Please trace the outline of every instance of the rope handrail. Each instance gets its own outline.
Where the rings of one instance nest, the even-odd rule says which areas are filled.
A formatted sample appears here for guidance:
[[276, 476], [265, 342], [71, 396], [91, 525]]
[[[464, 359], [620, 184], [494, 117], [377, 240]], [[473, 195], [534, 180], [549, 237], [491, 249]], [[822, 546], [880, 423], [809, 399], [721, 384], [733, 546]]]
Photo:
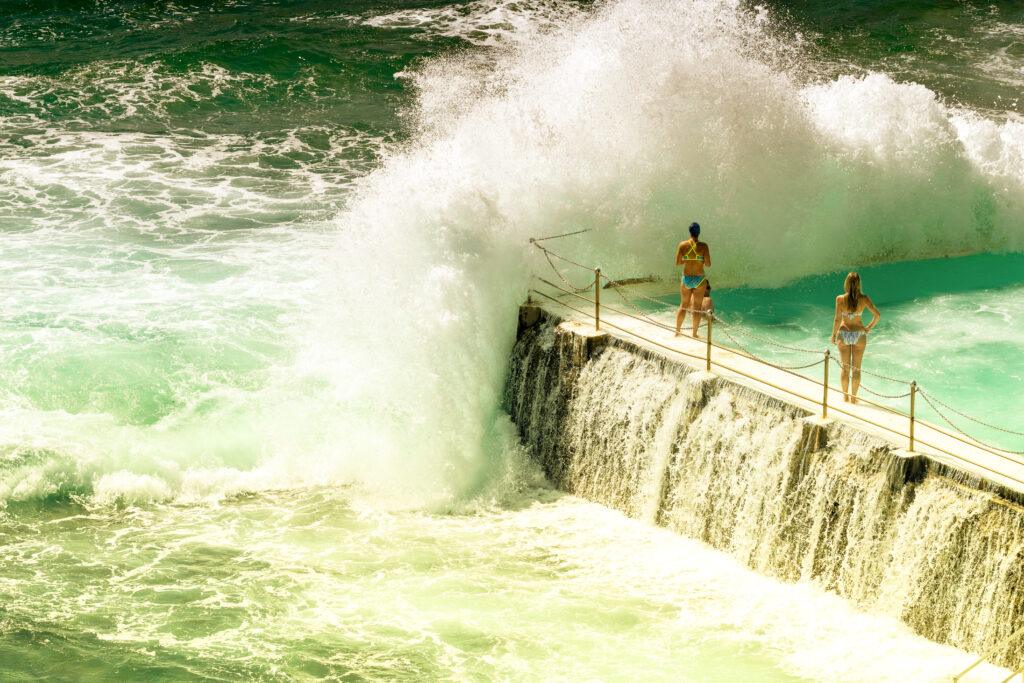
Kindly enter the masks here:
[[[788, 372], [795, 369], [802, 369], [816, 366], [824, 362], [824, 357], [810, 364], [799, 366], [790, 366], [778, 364], [757, 356], [744, 347], [729, 334], [727, 330], [722, 330], [745, 355], [763, 364]], [[646, 322], [661, 329], [674, 332], [674, 328], [666, 324], [649, 317], [639, 311], [641, 318], [606, 304], [602, 304], [602, 308], [641, 322]], [[534, 276], [540, 281], [563, 293], [570, 294], [590, 303], [595, 303], [593, 299], [582, 296], [580, 292], [574, 292], [560, 288], [558, 285], [538, 276]], [[707, 315], [706, 311], [696, 309], [686, 308], [686, 311], [703, 315]], [[716, 349], [736, 351], [717, 344], [711, 344]], [[817, 384], [822, 385], [815, 380], [790, 372], [790, 373]], [[638, 310], [629, 300], [624, 298], [634, 309]], [[588, 317], [593, 317], [592, 313], [587, 313]], [[716, 321], [718, 317], [712, 316]]]
[[[803, 365], [783, 365], [768, 361], [757, 356], [744, 347], [729, 331], [728, 326], [721, 330], [735, 345], [750, 357], [755, 359], [761, 362], [783, 370], [790, 370], [805, 369], [816, 366], [825, 362], [824, 358], [819, 359], [811, 363]], [[713, 316], [717, 322], [720, 320], [717, 316]]]
[[[921, 391], [921, 396], [925, 401], [939, 417], [955, 431], [968, 438], [990, 448], [999, 448], [980, 441], [965, 432], [957, 426], [942, 413], [934, 404], [929, 394]], [[1015, 455], [1024, 455], [1024, 450], [1018, 451], [1000, 448], [1003, 452]]]
[[[793, 372], [788, 367], [772, 364], [771, 362], [744, 351], [744, 354], [753, 360], [775, 368], [804, 380], [822, 387], [826, 386], [822, 382], [806, 376]], [[556, 290], [575, 297], [589, 303], [595, 303], [594, 299], [591, 299], [574, 292], [561, 288], [555, 284], [538, 276], [534, 276], [540, 281], [550, 286]], [[539, 294], [574, 311], [580, 312], [579, 309], [573, 308], [562, 302], [533, 288], [532, 292]], [[636, 317], [603, 304], [602, 307], [630, 318], [640, 320]], [[889, 407], [877, 404], [873, 404], [882, 409], [897, 415], [906, 416], [902, 413]], [[735, 352], [736, 349], [712, 343], [711, 347], [724, 351]], [[632, 332], [628, 332], [633, 336], [643, 339], [659, 346], [664, 346], [664, 345], [645, 338]], [[588, 317], [593, 318], [595, 314], [587, 312], [582, 313]], [[662, 329], [671, 330], [674, 329], [661, 324]], [[824, 359], [814, 362], [814, 365], [823, 363]], [[690, 354], [679, 352], [691, 357], [698, 357]], [[687, 309], [685, 310], [701, 313], [701, 311], [694, 311], [694, 309]], [[675, 351], [677, 350], [670, 347], [665, 347]], [[731, 368], [726, 368], [738, 372], [740, 372]]]
[[529, 242], [534, 243], [576, 235], [589, 232], [593, 229], [582, 229], [577, 231], [549, 236], [540, 238], [531, 238]]
[[742, 328], [727, 322], [720, 317], [716, 315], [715, 319], [723, 325], [730, 327], [742, 334], [757, 340], [783, 349], [806, 353], [822, 354], [821, 350], [805, 348], [787, 345], [760, 337]]
[[[727, 332], [725, 332], [743, 354], [760, 363], [770, 366], [797, 377], [822, 387], [826, 386], [822, 382], [813, 378], [804, 376], [792, 371], [794, 369], [800, 369], [800, 365], [794, 368], [773, 363], [748, 351]], [[579, 293], [563, 289], [539, 276], [534, 276], [539, 280], [559, 291], [574, 296], [590, 303], [595, 303], [593, 299], [586, 298]], [[735, 352], [737, 348], [728, 347], [712, 342], [711, 347], [724, 351]], [[601, 307], [637, 320], [636, 317], [617, 310], [602, 303]], [[652, 324], [672, 332], [673, 328], [652, 319], [648, 318]], [[873, 404], [884, 410], [898, 415], [905, 416], [904, 414], [887, 406]], [[686, 311], [706, 315], [706, 311], [687, 308]], [[809, 367], [823, 363], [824, 359], [813, 362]], [[585, 313], [589, 317], [595, 317], [590, 313]], [[717, 321], [718, 316], [711, 316]]]
[[[639, 317], [627, 313], [623, 311], [618, 310], [607, 304], [602, 303], [602, 308], [644, 322], [668, 331], [674, 331], [673, 327], [649, 317], [645, 315], [641, 312]], [[539, 276], [533, 276], [538, 280], [558, 290], [568, 294], [572, 294], [593, 304], [595, 300], [580, 296], [582, 292], [591, 289], [588, 287], [578, 292], [574, 292], [560, 288], [559, 286]], [[687, 308], [683, 310], [694, 313], [704, 313], [700, 310]]]
[[972, 417], [961, 412], [939, 399], [929, 392], [925, 392], [923, 389], [919, 389], [920, 393], [924, 394], [926, 393], [936, 402], [959, 416], [971, 421], [992, 429], [1014, 435], [1020, 436], [1024, 436], [1024, 432], [1018, 432], [993, 425]]
[[[969, 666], [952, 677], [953, 683], [957, 683], [961, 680], [963, 676], [982, 663], [1022, 634], [1024, 634], [1024, 625], [1006, 637], [984, 655]], [[1015, 671], [1012, 675], [1002, 682], [1005, 683], [1020, 673]]]
[[[890, 395], [877, 392], [861, 384], [859, 387], [878, 397], [892, 400], [904, 398], [910, 396], [911, 392], [910, 391], [900, 394]], [[853, 368], [852, 364], [843, 363], [843, 362], [833, 356], [832, 359], [834, 363], [842, 369], [849, 368]], [[878, 376], [866, 371], [861, 368], [860, 371], [863, 374], [871, 374], [874, 376]], [[883, 376], [879, 376], [886, 379], [890, 379]], [[902, 382], [904, 380], [898, 380]]]
[[[531, 238], [530, 243], [543, 252], [550, 267], [571, 292], [538, 276], [539, 280], [559, 291], [570, 294], [613, 312], [667, 331], [675, 331], [674, 327], [652, 317], [636, 306], [624, 292], [664, 307], [683, 311], [709, 318], [722, 327], [723, 332], [741, 353], [758, 362], [796, 376], [828, 389], [826, 384], [792, 371], [808, 369], [824, 363], [825, 359], [802, 365], [787, 365], [768, 360], [751, 352], [729, 330], [766, 344], [793, 352], [821, 354], [821, 351], [788, 345], [761, 337], [737, 325], [727, 322], [715, 313], [700, 309], [682, 308], [649, 296], [615, 280], [597, 268], [591, 268], [540, 245], [539, 241], [585, 233], [588, 229], [536, 239]], [[1024, 437], [1024, 433], [1001, 427], [982, 421], [956, 409], [911, 382], [860, 368], [862, 374], [891, 382], [911, 385], [911, 391], [897, 394], [884, 394], [861, 384], [859, 388], [880, 399], [895, 400], [911, 397], [911, 415], [862, 397], [858, 400], [896, 415], [911, 418], [911, 445], [913, 445], [913, 394], [919, 393], [938, 416], [956, 432], [971, 441], [966, 441], [955, 435], [933, 426], [927, 425], [937, 432], [1002, 457], [1006, 454], [1024, 455], [1024, 451], [1015, 451], [985, 443], [964, 431], [940, 412], [935, 402], [961, 417], [984, 427], [1012, 435]], [[633, 315], [579, 295], [598, 285], [602, 278], [613, 288], [620, 299], [637, 314]], [[552, 261], [553, 257], [595, 274], [595, 281], [579, 288], [565, 278]], [[832, 361], [842, 369], [852, 368], [852, 364], [846, 363], [831, 355]], [[632, 335], [659, 346], [665, 346], [626, 330], [622, 330]], [[708, 340], [708, 346], [725, 350], [725, 348]], [[1012, 459], [1018, 464], [1020, 459]], [[590, 317], [597, 317], [585, 312]]]
[[[801, 348], [787, 345], [761, 338], [727, 322], [715, 313], [701, 310], [697, 311], [688, 308], [683, 310], [700, 313], [702, 315], [708, 315], [721, 324], [734, 329], [743, 334], [765, 343], [789, 350], [807, 353], [820, 354], [822, 351]], [[628, 300], [619, 290], [623, 289], [649, 301], [671, 308], [677, 308], [672, 305], [641, 293], [614, 280], [602, 272], [601, 277], [605, 278], [620, 297], [625, 301], [636, 311], [652, 322], [655, 322]], [[749, 355], [757, 357], [746, 349], [733, 337], [729, 335], [730, 339]], [[785, 366], [796, 369], [812, 367], [818, 363], [813, 363], [808, 365], [798, 366]]]
[[[646, 338], [619, 326], [606, 322], [607, 325], [650, 343], [690, 358], [700, 359], [701, 357], [660, 343]], [[569, 309], [588, 317], [594, 317], [591, 313], [582, 310], [569, 305], [558, 299], [538, 290], [534, 289], [531, 291]]]
[[[918, 443], [967, 463], [981, 469], [1006, 478], [1023, 485], [1024, 481], [1004, 472], [999, 471], [960, 454], [955, 453], [921, 439], [917, 439]], [[813, 403], [819, 402], [804, 395], [754, 376], [713, 359], [712, 364], [763, 384], [780, 390]], [[1021, 464], [1019, 460], [1003, 452], [992, 450], [975, 441], [966, 441], [933, 425], [926, 425], [929, 429], [1017, 464]], [[699, 360], [705, 360], [701, 357], [657, 342], [635, 332], [606, 321], [605, 324], [632, 336], [659, 347], [686, 357]], [[898, 436], [906, 438], [906, 433], [833, 405], [832, 410]], [[575, 307], [536, 289], [530, 291], [586, 317], [594, 318], [594, 314]], [[909, 418], [908, 414], [863, 398], [863, 402], [900, 417]], [[559, 291], [573, 296], [589, 303], [594, 303], [592, 299], [560, 289], [554, 283], [538, 278], [543, 282]], [[826, 387], [822, 382], [779, 368], [818, 386]], [[728, 350], [724, 346], [712, 345], [721, 350]], [[837, 391], [833, 386], [827, 388]]]
[[[889, 381], [897, 383], [909, 384], [908, 380], [893, 377], [865, 370], [861, 368], [861, 373]], [[844, 363], [837, 359], [834, 359], [837, 364], [844, 368], [853, 368], [852, 364]]]
[[[729, 334], [727, 330], [723, 330], [728, 337], [736, 343], [740, 350], [751, 359], [768, 366], [773, 367], [803, 380], [808, 381], [820, 387], [827, 387], [824, 383], [813, 378], [802, 375], [792, 371], [799, 368], [791, 368], [773, 363], [754, 354], [748, 351]], [[595, 303], [594, 300], [581, 295], [580, 293], [572, 292], [561, 288], [554, 283], [536, 276], [538, 280], [557, 290], [580, 299], [589, 303]], [[867, 399], [861, 398], [859, 400], [863, 401], [882, 410], [901, 417], [910, 417], [907, 414], [888, 406], [876, 403]], [[604, 308], [639, 321], [636, 317], [617, 310], [604, 304]], [[906, 436], [906, 435], [879, 424], [864, 420], [870, 424], [881, 427], [899, 435]], [[714, 343], [710, 345], [721, 350], [734, 351], [736, 350], [726, 347]], [[674, 329], [660, 323], [654, 322], [654, 324], [659, 326], [663, 329], [670, 330]], [[824, 358], [813, 363], [809, 367], [815, 366], [824, 362]], [[583, 312], [588, 317], [594, 318], [594, 314]], [[634, 336], [649, 341], [645, 338], [630, 332]], [[566, 305], [551, 297], [547, 296], [545, 297]], [[850, 414], [852, 416], [863, 420], [864, 418]], [[686, 309], [687, 311], [698, 312], [693, 309]], [[740, 371], [731, 368], [727, 368], [736, 372]], [[568, 307], [572, 309], [579, 312], [576, 308]], [[683, 354], [692, 357], [696, 357], [689, 354]], [[836, 390], [833, 386], [828, 388]], [[739, 372], [745, 376], [750, 376], [743, 373]], [[538, 290], [532, 290], [539, 294]]]
[[[664, 326], [664, 324], [657, 321], [644, 313], [623, 294], [619, 289], [629, 289], [621, 285], [602, 273], [601, 276], [608, 280], [616, 294], [638, 314], [651, 323], [660, 326]], [[705, 314], [702, 310], [687, 308], [678, 307], [688, 312], [696, 314]]]
[[644, 294], [620, 282], [614, 280], [604, 273], [602, 275], [609, 283], [613, 287], [617, 289], [622, 288], [638, 297], [667, 308], [676, 308], [674, 305]]
[[569, 280], [564, 277], [558, 269], [551, 261], [550, 256], [548, 251], [544, 249], [545, 257], [552, 269], [562, 282], [572, 290], [579, 293], [589, 290], [592, 285], [591, 282], [582, 287], [578, 287], [572, 284]]
[[531, 238], [531, 240], [535, 247], [549, 255], [588, 271], [594, 272], [594, 268], [581, 264], [573, 260], [556, 253], [539, 244]]

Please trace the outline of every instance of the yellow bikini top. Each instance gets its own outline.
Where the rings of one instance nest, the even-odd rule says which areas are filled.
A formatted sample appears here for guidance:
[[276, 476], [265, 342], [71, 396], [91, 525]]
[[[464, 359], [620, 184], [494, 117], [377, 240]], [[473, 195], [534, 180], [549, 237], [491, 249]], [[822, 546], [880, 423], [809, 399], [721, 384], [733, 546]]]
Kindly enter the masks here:
[[[697, 243], [691, 239], [689, 249], [684, 256], [682, 260], [687, 261], [703, 261], [704, 257], [697, 250]], [[692, 254], [694, 257], [690, 258]]]

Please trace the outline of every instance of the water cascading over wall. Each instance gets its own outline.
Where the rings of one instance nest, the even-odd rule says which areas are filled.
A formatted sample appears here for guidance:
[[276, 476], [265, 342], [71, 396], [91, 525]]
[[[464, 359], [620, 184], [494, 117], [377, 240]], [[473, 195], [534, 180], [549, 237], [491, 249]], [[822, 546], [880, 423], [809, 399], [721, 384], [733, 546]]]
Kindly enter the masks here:
[[[723, 379], [707, 375], [618, 339], [595, 335], [576, 323], [561, 323], [539, 308], [523, 307], [505, 391], [505, 404], [527, 447], [559, 488], [707, 543], [733, 555], [757, 571], [787, 581], [812, 580], [868, 610], [897, 616], [926, 638], [982, 653], [1024, 624], [1024, 506], [984, 482], [920, 458], [902, 457], [889, 443], [842, 424], [821, 425], [800, 408]], [[1016, 641], [993, 659], [1004, 666], [1020, 666], [1024, 645]]]

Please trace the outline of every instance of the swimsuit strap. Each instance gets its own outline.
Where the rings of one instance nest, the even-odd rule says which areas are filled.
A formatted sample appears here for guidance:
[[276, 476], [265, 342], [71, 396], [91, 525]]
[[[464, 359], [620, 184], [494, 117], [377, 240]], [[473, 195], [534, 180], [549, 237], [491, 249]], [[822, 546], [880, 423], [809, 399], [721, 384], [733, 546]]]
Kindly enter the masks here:
[[[691, 237], [689, 249], [683, 259], [691, 261], [699, 260], [703, 261], [704, 257], [697, 251], [698, 242], [695, 242]], [[695, 258], [689, 258], [691, 254], [695, 256]]]

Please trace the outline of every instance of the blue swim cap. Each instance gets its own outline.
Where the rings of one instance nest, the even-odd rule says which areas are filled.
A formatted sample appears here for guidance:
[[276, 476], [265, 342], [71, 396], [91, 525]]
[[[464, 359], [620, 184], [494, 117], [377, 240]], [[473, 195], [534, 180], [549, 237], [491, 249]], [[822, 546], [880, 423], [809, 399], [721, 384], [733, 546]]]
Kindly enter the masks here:
[[697, 237], [700, 232], [700, 225], [696, 222], [692, 222], [689, 227], [689, 232], [692, 237]]

